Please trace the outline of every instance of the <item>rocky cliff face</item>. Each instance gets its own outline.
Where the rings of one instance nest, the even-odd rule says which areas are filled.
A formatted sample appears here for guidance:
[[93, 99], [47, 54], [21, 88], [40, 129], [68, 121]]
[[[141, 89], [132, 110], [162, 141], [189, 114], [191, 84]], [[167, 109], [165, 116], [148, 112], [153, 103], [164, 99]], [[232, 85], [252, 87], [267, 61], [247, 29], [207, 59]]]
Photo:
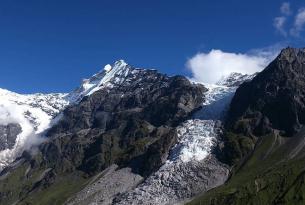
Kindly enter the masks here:
[[[104, 70], [84, 81], [80, 87], [65, 97], [69, 105], [57, 118], [57, 123], [45, 132], [44, 142], [30, 151], [25, 152], [0, 173], [0, 204], [104, 204], [177, 204], [185, 202], [201, 193], [205, 194], [195, 199], [191, 204], [304, 204], [305, 193], [304, 172], [305, 157], [304, 98], [305, 50], [287, 48], [261, 73], [248, 76], [234, 73], [216, 85], [202, 85], [192, 83], [182, 76], [169, 77], [156, 71], [135, 68], [122, 61], [117, 61], [113, 66], [107, 65]], [[11, 128], [2, 126], [2, 133], [11, 133]]]
[[304, 160], [305, 152], [304, 143], [305, 89], [305, 49], [286, 48], [279, 55], [269, 66], [250, 81], [242, 84], [237, 90], [231, 103], [226, 122], [226, 130], [224, 136], [224, 144], [222, 160], [234, 166], [233, 173], [229, 181], [223, 186], [216, 189], [193, 201], [192, 204], [304, 204]]
[[[127, 171], [131, 169], [133, 174], [125, 176], [138, 176], [134, 179], [142, 179], [158, 169], [167, 159], [171, 148], [177, 141], [176, 126], [186, 119], [195, 111], [201, 107], [204, 100], [204, 94], [207, 90], [204, 86], [189, 82], [185, 77], [179, 76], [169, 77], [154, 70], [137, 69], [119, 60], [113, 66], [83, 82], [82, 86], [67, 96], [73, 103], [64, 110], [57, 124], [47, 131], [45, 140], [34, 153], [24, 152], [21, 158], [2, 172], [2, 184], [12, 183], [16, 176], [20, 178], [20, 184], [12, 186], [0, 186], [1, 191], [0, 200], [1, 204], [9, 204], [15, 202], [36, 204], [35, 200], [42, 200], [42, 195], [45, 194], [45, 204], [54, 203], [49, 196], [54, 194], [54, 189], [58, 188], [56, 203], [60, 204], [87, 182], [111, 165], [117, 164], [119, 168], [128, 167]], [[71, 179], [77, 177], [77, 181]]]
[[[230, 107], [226, 124], [227, 130], [236, 134], [248, 136], [247, 140], [243, 141], [244, 145], [239, 149], [237, 153], [229, 151], [228, 159], [232, 161], [236, 158], [240, 158], [253, 149], [257, 137], [269, 134], [276, 130], [283, 136], [292, 136], [301, 130], [304, 124], [305, 98], [304, 99], [305, 85], [305, 66], [304, 49], [299, 49], [288, 48], [283, 50], [277, 58], [264, 70], [251, 80], [253, 81], [243, 83], [237, 90]], [[236, 155], [231, 157], [230, 153]]]
[[18, 134], [20, 134], [22, 130], [19, 124], [15, 124], [11, 123], [7, 125], [0, 125], [0, 151], [8, 149], [12, 149], [14, 146], [15, 145]]
[[235, 122], [239, 120], [255, 119], [249, 128], [251, 132], [256, 135], [261, 135], [267, 133], [269, 128], [273, 128], [282, 131], [285, 135], [290, 136], [298, 132], [305, 122], [305, 103], [304, 105], [305, 100], [304, 96], [305, 92], [305, 51], [302, 49], [297, 49], [289, 48], [282, 51], [278, 57], [263, 71], [254, 78], [251, 82], [245, 83], [238, 89], [233, 99], [229, 115], [230, 116], [229, 123]]
[[203, 86], [191, 84], [186, 78], [180, 76], [170, 77], [160, 74], [154, 70], [149, 70], [135, 69], [128, 65], [117, 63], [113, 69], [119, 67], [120, 72], [111, 79], [106, 87], [100, 89], [89, 96], [84, 97], [80, 102], [67, 108], [63, 113], [63, 119], [48, 132], [47, 137], [52, 141], [45, 144], [41, 145], [40, 149], [50, 165], [62, 169], [65, 161], [69, 162], [66, 166], [80, 169], [88, 173], [94, 173], [102, 170], [114, 163], [124, 166], [130, 166], [143, 175], [147, 175], [159, 167], [166, 160], [169, 149], [176, 140], [176, 136], [172, 129], [180, 122], [186, 119], [192, 112], [200, 107], [202, 103], [205, 90]]

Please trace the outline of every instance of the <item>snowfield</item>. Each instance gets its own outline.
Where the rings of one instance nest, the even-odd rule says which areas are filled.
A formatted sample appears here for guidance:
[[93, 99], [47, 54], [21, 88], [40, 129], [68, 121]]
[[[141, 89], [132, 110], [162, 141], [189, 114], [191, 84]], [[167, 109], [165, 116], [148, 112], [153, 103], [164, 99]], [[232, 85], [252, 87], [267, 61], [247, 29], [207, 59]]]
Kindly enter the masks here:
[[11, 149], [7, 149], [0, 151], [0, 170], [13, 161], [21, 154], [23, 150], [31, 147], [32, 145], [40, 143], [42, 140], [40, 136], [44, 131], [50, 127], [51, 123], [54, 118], [63, 108], [70, 103], [65, 99], [66, 94], [44, 94], [22, 95], [2, 89], [0, 89], [0, 125], [17, 124], [21, 125], [21, 133], [19, 133], [16, 139], [14, 147]]

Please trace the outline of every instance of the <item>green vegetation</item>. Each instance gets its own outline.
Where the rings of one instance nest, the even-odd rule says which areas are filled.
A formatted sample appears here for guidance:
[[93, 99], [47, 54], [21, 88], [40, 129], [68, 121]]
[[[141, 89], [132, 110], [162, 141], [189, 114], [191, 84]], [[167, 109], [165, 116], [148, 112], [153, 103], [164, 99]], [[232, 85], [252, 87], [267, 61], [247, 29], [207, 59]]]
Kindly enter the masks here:
[[91, 179], [87, 179], [81, 176], [81, 173], [76, 172], [72, 174], [59, 176], [53, 179], [51, 177], [48, 182], [48, 180], [42, 180], [42, 176], [46, 173], [46, 170], [37, 169], [29, 171], [30, 163], [24, 163], [17, 168], [9, 172], [7, 176], [0, 178], [0, 190], [1, 198], [0, 205], [10, 204], [33, 205], [50, 205], [63, 204], [72, 194], [77, 192], [83, 188], [87, 183]]
[[88, 180], [82, 177], [75, 175], [69, 175], [65, 176], [61, 176], [61, 177], [56, 179], [56, 182], [46, 189], [40, 190], [38, 191], [34, 194], [28, 195], [30, 196], [26, 198], [19, 204], [26, 205], [30, 204], [33, 205], [60, 205], [64, 203], [71, 195], [79, 191], [87, 184]]
[[292, 138], [284, 138], [275, 134], [263, 136], [257, 144], [255, 149], [248, 161], [239, 168], [226, 184], [210, 191], [195, 199], [188, 204], [193, 205], [204, 205], [209, 204], [213, 205], [226, 204], [238, 205], [251, 204], [255, 205], [274, 204], [289, 204], [293, 205], [298, 204], [304, 204], [305, 196], [305, 171], [304, 173], [305, 158], [295, 158], [289, 159], [288, 157], [290, 153], [288, 147], [291, 140], [297, 140]]

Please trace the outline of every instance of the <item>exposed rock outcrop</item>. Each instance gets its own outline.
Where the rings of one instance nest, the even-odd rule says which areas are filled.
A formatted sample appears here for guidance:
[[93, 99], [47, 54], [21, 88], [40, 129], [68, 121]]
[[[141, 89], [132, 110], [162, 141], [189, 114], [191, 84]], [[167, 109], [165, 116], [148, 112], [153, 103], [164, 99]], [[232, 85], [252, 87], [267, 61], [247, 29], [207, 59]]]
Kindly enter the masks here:
[[[243, 121], [250, 121], [248, 131], [256, 135], [262, 135], [267, 133], [272, 128], [285, 132], [285, 135], [290, 136], [296, 133], [305, 124], [305, 49], [300, 49], [288, 48], [283, 50], [277, 58], [263, 71], [256, 76], [251, 82], [247, 82], [241, 85], [237, 90], [232, 102], [229, 114], [228, 124], [232, 126], [237, 123]], [[234, 130], [243, 129], [237, 126]]]
[[7, 149], [11, 149], [14, 147], [18, 134], [20, 134], [22, 130], [19, 124], [10, 124], [6, 125], [0, 125], [0, 151]]
[[304, 142], [305, 132], [305, 49], [285, 48], [279, 55], [268, 67], [251, 80], [253, 81], [243, 83], [237, 90], [230, 107], [226, 123], [226, 131], [224, 135], [224, 146], [220, 158], [226, 162], [234, 166], [232, 175], [226, 184], [207, 193], [193, 201], [189, 204], [261, 204], [304, 204], [305, 195], [304, 190], [305, 185], [304, 180], [305, 146]]
[[[0, 204], [9, 204], [17, 199], [29, 203], [38, 199], [41, 194], [45, 194], [44, 203], [55, 203], [49, 197], [54, 187], [58, 187], [56, 202], [61, 203], [72, 193], [81, 189], [92, 178], [113, 164], [117, 164], [120, 168], [109, 175], [124, 181], [129, 176], [137, 176], [135, 182], [142, 177], [146, 177], [161, 167], [167, 159], [171, 148], [177, 141], [176, 126], [185, 120], [193, 113], [201, 107], [204, 100], [204, 94], [207, 90], [204, 86], [192, 83], [183, 76], [168, 77], [153, 70], [136, 69], [122, 61], [117, 61], [114, 66], [96, 75], [84, 82], [81, 88], [68, 95], [68, 99], [73, 99], [73, 103], [64, 110], [57, 124], [50, 129], [46, 134], [45, 142], [41, 144], [34, 154], [25, 152], [19, 160], [21, 164], [13, 169], [8, 168], [1, 174], [6, 174], [2, 181], [9, 184], [14, 175], [21, 174], [26, 170], [26, 176], [21, 178], [16, 188], [2, 187], [0, 184], [0, 189], [5, 197], [0, 197]], [[51, 170], [53, 180], [37, 178], [44, 170]], [[66, 181], [77, 177], [79, 181]]]

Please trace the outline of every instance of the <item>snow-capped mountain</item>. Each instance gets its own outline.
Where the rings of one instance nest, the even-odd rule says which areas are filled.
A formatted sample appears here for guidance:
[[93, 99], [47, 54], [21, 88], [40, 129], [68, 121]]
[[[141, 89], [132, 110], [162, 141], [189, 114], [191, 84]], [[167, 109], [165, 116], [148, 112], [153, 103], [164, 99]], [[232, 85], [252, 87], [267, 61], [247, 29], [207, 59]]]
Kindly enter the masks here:
[[106, 65], [103, 70], [94, 75], [89, 79], [84, 80], [80, 87], [74, 91], [68, 94], [64, 93], [39, 94], [20, 94], [3, 89], [0, 89], [0, 140], [1, 144], [0, 149], [0, 170], [11, 162], [22, 153], [24, 149], [28, 148], [34, 144], [41, 142], [42, 138], [40, 136], [44, 131], [52, 126], [58, 119], [57, 117], [64, 108], [71, 104], [76, 103], [81, 100], [84, 96], [88, 96], [92, 94], [96, 91], [105, 87], [110, 88], [121, 83], [129, 73], [130, 66], [122, 60], [115, 62], [114, 66]]
[[258, 204], [294, 204], [303, 203], [304, 173], [304, 114], [305, 50], [287, 48], [261, 73], [250, 76], [234, 73], [214, 85], [191, 82], [184, 76], [168, 76], [153, 70], [135, 68], [122, 61], [116, 62], [113, 66], [107, 65], [104, 70], [84, 81], [79, 88], [69, 94], [31, 95], [20, 95], [1, 89], [0, 108], [0, 143], [2, 166], [9, 164], [30, 144], [41, 143], [41, 133], [48, 139], [37, 146], [34, 152], [26, 152], [0, 172], [0, 204], [60, 204], [79, 205], [84, 204], [97, 205], [158, 205], [183, 204], [191, 200], [191, 204]]
[[68, 95], [67, 98], [68, 98], [70, 102], [77, 102], [83, 98], [84, 96], [88, 96], [101, 89], [105, 88], [110, 89], [116, 86], [121, 85], [124, 81], [128, 80], [127, 76], [131, 74], [135, 74], [137, 71], [129, 65], [123, 60], [120, 60], [115, 62], [113, 66], [109, 64], [106, 65], [103, 70], [102, 70], [88, 79], [84, 79], [80, 87], [75, 90]]
[[[82, 140], [71, 143], [73, 134], [66, 133], [77, 133], [80, 137], [94, 129], [94, 133], [83, 137], [87, 140], [95, 140], [93, 136], [103, 136], [104, 131], [109, 134], [118, 132], [115, 137], [122, 145], [112, 145], [111, 147], [119, 146], [122, 151], [130, 146], [140, 146], [143, 140], [147, 141], [144, 150], [156, 142], [157, 137], [152, 135], [162, 136], [160, 144], [152, 146], [162, 146], [153, 151], [143, 151], [148, 152], [156, 153], [165, 148], [170, 151], [163, 151], [146, 168], [150, 174], [142, 184], [142, 176], [132, 174], [128, 168], [118, 172], [114, 170], [116, 177], [111, 178], [112, 183], [121, 184], [111, 189], [114, 196], [104, 193], [95, 196], [103, 196], [108, 199], [94, 198], [89, 200], [105, 200], [115, 204], [143, 204], [143, 200], [149, 199], [152, 204], [168, 204], [179, 203], [188, 199], [203, 191], [208, 190], [225, 182], [229, 173], [228, 167], [217, 160], [212, 150], [220, 143], [221, 122], [237, 86], [252, 77], [235, 73], [224, 79], [217, 85], [203, 84], [192, 82], [181, 76], [169, 77], [159, 73], [155, 70], [134, 68], [121, 59], [112, 65], [107, 65], [99, 72], [88, 79], [83, 80], [79, 88], [67, 94], [44, 94], [22, 95], [5, 90], [0, 90], [0, 135], [0, 142], [4, 142], [5, 146], [0, 152], [0, 169], [10, 164], [25, 150], [44, 141], [43, 134], [52, 139], [52, 135], [61, 136], [64, 140], [60, 146], [65, 148], [62, 152], [79, 149], [83, 146], [73, 146]], [[70, 154], [56, 153], [48, 147], [41, 148], [45, 158], [61, 155], [71, 155], [72, 159], [65, 159], [73, 162], [83, 151]], [[92, 197], [86, 193], [78, 195], [77, 200]], [[134, 159], [137, 169], [141, 169], [142, 163]], [[102, 186], [104, 182], [94, 188], [99, 192], [103, 191], [97, 188]], [[134, 176], [136, 180], [131, 183], [128, 178]], [[128, 139], [121, 141], [127, 134], [131, 134]], [[162, 142], [163, 138], [170, 137], [168, 142]], [[122, 185], [130, 182], [133, 186], [128, 187]], [[140, 140], [136, 145], [130, 144], [134, 141]], [[114, 130], [110, 131], [112, 126], [118, 126]], [[171, 130], [170, 135], [166, 133], [166, 129]], [[148, 132], [146, 137], [142, 138], [145, 132]], [[124, 188], [124, 194], [118, 195]], [[196, 111], [193, 115], [189, 116], [195, 109]], [[124, 184], [121, 179], [127, 180]], [[123, 130], [122, 126], [127, 126]], [[158, 163], [163, 166], [158, 167]], [[81, 165], [85, 167], [90, 165]]]
[[52, 120], [70, 103], [66, 99], [67, 94], [54, 93], [56, 94], [41, 94], [23, 95], [8, 91], [9, 90], [0, 89], [0, 129], [2, 146], [0, 152], [0, 170], [15, 159], [23, 150], [25, 148], [40, 141], [39, 135], [45, 130], [50, 127]]

